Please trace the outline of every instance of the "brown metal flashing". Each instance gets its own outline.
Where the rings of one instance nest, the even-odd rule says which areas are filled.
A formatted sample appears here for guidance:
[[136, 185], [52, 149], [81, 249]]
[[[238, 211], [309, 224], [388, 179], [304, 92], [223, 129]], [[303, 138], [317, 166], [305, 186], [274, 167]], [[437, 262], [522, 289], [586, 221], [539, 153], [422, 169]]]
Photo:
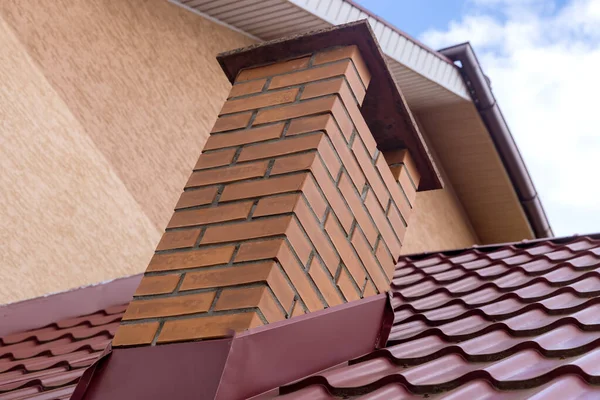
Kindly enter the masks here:
[[[216, 399], [221, 400], [245, 399], [362, 355], [374, 350], [380, 342], [380, 328], [386, 314], [387, 295], [381, 294], [367, 298], [253, 329], [236, 335], [220, 383]], [[389, 304], [388, 315], [394, 315]]]
[[[230, 338], [218, 340], [172, 344], [162, 346], [129, 348], [115, 348], [112, 352], [97, 369], [90, 382], [81, 381], [75, 392], [82, 396], [74, 399], [98, 400], [163, 399], [193, 400], [214, 398], [232, 342]], [[78, 391], [87, 383], [87, 391]]]
[[129, 348], [117, 348], [94, 365], [77, 387], [75, 400], [122, 399], [142, 398], [147, 399], [209, 399], [232, 400], [249, 398], [366, 354], [381, 346], [386, 339], [387, 331], [382, 334], [381, 327], [387, 327], [393, 318], [393, 311], [386, 293], [252, 329], [226, 339]]
[[471, 97], [483, 121], [487, 128], [512, 182], [520, 202], [534, 233], [537, 238], [553, 237], [553, 232], [536, 189], [522, 157], [493, 94], [489, 81], [484, 74], [470, 43], [463, 43], [439, 51], [454, 61], [458, 61], [462, 64], [459, 69], [470, 91]]
[[428, 190], [442, 188], [443, 184], [427, 147], [404, 98], [392, 76], [386, 63], [385, 58], [367, 21], [359, 21], [318, 31], [257, 44], [249, 47], [220, 54], [217, 58], [227, 77], [232, 83], [241, 69], [267, 64], [308, 54], [316, 50], [340, 46], [357, 45], [372, 76], [361, 111], [381, 151], [403, 148], [409, 149], [421, 174], [419, 190]]
[[69, 318], [90, 314], [114, 306], [128, 303], [131, 299], [142, 278], [142, 274], [117, 279], [64, 292], [36, 298], [16, 303], [13, 303], [0, 307], [0, 337], [41, 327]]

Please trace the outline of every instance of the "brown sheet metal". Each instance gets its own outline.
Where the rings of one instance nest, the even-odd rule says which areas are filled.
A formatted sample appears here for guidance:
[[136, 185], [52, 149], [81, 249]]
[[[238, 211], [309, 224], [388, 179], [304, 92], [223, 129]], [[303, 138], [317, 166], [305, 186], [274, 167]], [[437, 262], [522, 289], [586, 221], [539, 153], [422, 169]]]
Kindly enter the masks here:
[[143, 274], [132, 276], [51, 295], [36, 298], [16, 303], [0, 306], [0, 337], [41, 327], [69, 318], [90, 314], [114, 306], [128, 303], [140, 282]]
[[221, 400], [245, 399], [316, 372], [371, 352], [377, 345], [380, 339], [380, 328], [383, 324], [387, 298], [385, 293], [320, 311], [243, 332], [235, 337], [218, 391], [216, 399]]
[[232, 340], [228, 339], [172, 344], [161, 346], [130, 348], [114, 348], [109, 358], [98, 367], [82, 398], [89, 400], [173, 399], [186, 400], [213, 399], [215, 395]]

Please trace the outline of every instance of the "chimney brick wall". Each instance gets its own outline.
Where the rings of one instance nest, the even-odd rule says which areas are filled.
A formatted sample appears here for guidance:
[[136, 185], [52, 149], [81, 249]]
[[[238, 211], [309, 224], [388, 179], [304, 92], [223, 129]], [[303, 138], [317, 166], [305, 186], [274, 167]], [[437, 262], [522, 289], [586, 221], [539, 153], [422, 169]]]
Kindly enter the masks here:
[[304, 57], [240, 71], [200, 157], [175, 208], [174, 213], [118, 330], [113, 346], [145, 345], [221, 337], [232, 331], [239, 331], [370, 296], [388, 290], [419, 182], [419, 175], [407, 149], [381, 153], [360, 111], [371, 75], [355, 45], [321, 51]]

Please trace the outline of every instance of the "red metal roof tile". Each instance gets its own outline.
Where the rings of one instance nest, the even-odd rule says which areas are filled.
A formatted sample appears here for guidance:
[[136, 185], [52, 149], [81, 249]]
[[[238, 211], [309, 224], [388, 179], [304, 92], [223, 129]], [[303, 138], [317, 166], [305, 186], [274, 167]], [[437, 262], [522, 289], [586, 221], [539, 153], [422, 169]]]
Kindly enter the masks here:
[[127, 305], [111, 308], [80, 317], [63, 320], [42, 328], [13, 334], [0, 338], [0, 399], [35, 399], [39, 400], [68, 399], [83, 371], [97, 359], [111, 340], [118, 326]]
[[403, 258], [398, 263], [392, 286], [392, 301], [395, 317], [387, 346], [361, 358], [281, 388], [280, 393], [284, 399], [318, 398], [403, 399], [421, 398], [425, 395], [438, 399], [566, 398], [600, 398], [600, 334], [600, 242], [597, 237], [576, 237], [491, 247]]

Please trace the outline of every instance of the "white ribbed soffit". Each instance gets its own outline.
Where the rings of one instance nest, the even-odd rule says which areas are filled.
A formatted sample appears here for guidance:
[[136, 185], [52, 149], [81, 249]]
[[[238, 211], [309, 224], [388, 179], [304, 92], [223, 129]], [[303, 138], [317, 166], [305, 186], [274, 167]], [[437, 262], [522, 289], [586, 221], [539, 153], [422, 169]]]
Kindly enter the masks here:
[[388, 60], [391, 71], [411, 107], [415, 110], [447, 104], [470, 100], [466, 87], [457, 69], [438, 54], [401, 34], [392, 26], [367, 14], [347, 1], [341, 0], [170, 0], [175, 3], [210, 17], [262, 40], [268, 40], [364, 19], [368, 19]]

